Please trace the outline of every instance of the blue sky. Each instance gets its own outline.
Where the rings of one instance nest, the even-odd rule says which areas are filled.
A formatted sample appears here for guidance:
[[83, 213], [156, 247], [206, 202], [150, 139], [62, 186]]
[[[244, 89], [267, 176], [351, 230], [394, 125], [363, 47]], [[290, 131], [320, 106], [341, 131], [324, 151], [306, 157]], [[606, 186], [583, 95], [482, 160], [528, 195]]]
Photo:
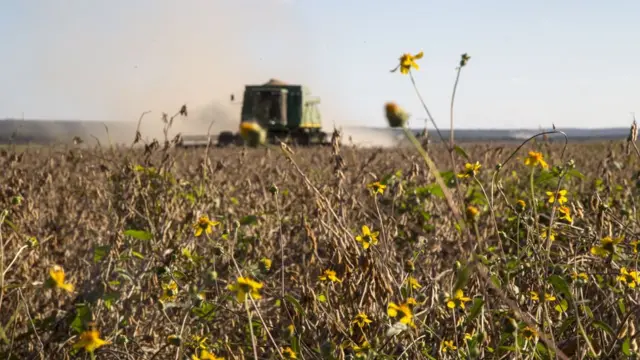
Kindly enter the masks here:
[[460, 54], [467, 52], [472, 58], [462, 75], [456, 102], [456, 128], [501, 128], [574, 127], [594, 127], [629, 126], [632, 111], [640, 111], [640, 65], [640, 32], [636, 23], [640, 8], [639, 1], [620, 0], [609, 3], [591, 0], [539, 1], [408, 1], [214, 0], [14, 1], [0, 3], [0, 52], [2, 56], [0, 102], [0, 117], [87, 119], [91, 120], [133, 120], [146, 110], [173, 112], [185, 101], [193, 109], [213, 103], [235, 114], [240, 108], [228, 104], [229, 93], [240, 91], [245, 83], [262, 83], [273, 77], [287, 82], [307, 84], [322, 101], [323, 118], [328, 124], [385, 126], [383, 103], [394, 99], [416, 117], [411, 124], [419, 127], [425, 117], [408, 77], [390, 73], [401, 53], [425, 51], [415, 78], [440, 128], [448, 128], [450, 95]]

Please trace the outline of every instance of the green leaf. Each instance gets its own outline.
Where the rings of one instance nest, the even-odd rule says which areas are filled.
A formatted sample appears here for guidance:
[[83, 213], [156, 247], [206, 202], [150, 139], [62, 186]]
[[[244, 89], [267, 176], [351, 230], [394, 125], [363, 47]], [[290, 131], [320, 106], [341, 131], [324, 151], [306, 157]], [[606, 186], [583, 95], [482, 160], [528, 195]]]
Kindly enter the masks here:
[[624, 355], [628, 356], [632, 356], [631, 355], [630, 338], [631, 337], [627, 336], [624, 341], [622, 345], [621, 349]]
[[611, 336], [615, 336], [615, 333], [611, 327], [607, 324], [599, 320], [596, 320], [591, 324], [595, 327], [604, 331], [610, 335]]
[[144, 259], [144, 255], [143, 255], [140, 253], [136, 251], [131, 250], [133, 251], [131, 252], [133, 256], [138, 258], [140, 259]]
[[460, 147], [457, 144], [456, 146], [455, 144], [454, 149], [458, 154], [462, 156], [468, 161], [470, 161], [470, 159], [466, 152]]
[[78, 333], [82, 333], [85, 329], [85, 324], [91, 320], [91, 310], [87, 304], [82, 303], [76, 305], [76, 315], [73, 320], [71, 324], [71, 328], [75, 330]]
[[111, 249], [111, 245], [106, 245], [102, 246], [96, 246], [94, 249], [93, 259], [94, 263], [98, 263], [99, 262], [106, 257]]
[[257, 216], [253, 215], [248, 215], [240, 219], [240, 224], [243, 225], [252, 225], [257, 224], [258, 220]]
[[565, 279], [562, 277], [558, 275], [551, 275], [549, 278], [549, 282], [551, 283], [554, 288], [556, 292], [561, 293], [567, 299], [571, 299], [572, 297], [569, 287]]
[[579, 171], [575, 169], [574, 169], [567, 171], [567, 177], [577, 177], [581, 179], [585, 179], [585, 176]]
[[288, 294], [285, 295], [285, 300], [286, 300], [292, 304], [295, 308], [299, 315], [300, 315], [304, 318], [306, 317], [304, 309], [302, 307], [298, 301], [292, 296]]
[[454, 286], [453, 291], [454, 292], [460, 289], [464, 288], [469, 280], [470, 271], [470, 267], [471, 266], [467, 265], [457, 271], [456, 281]]
[[432, 185], [426, 187], [426, 188], [429, 193], [440, 198], [445, 198], [444, 193], [440, 186], [438, 184], [434, 184]]
[[473, 300], [473, 305], [471, 306], [467, 320], [468, 323], [471, 323], [479, 314], [485, 302], [484, 301], [481, 297], [475, 297]]
[[318, 301], [322, 302], [326, 302], [326, 298], [324, 294], [321, 294], [317, 296]]
[[152, 235], [149, 231], [139, 230], [129, 229], [124, 232], [124, 236], [129, 236], [138, 240], [145, 241], [152, 239]]

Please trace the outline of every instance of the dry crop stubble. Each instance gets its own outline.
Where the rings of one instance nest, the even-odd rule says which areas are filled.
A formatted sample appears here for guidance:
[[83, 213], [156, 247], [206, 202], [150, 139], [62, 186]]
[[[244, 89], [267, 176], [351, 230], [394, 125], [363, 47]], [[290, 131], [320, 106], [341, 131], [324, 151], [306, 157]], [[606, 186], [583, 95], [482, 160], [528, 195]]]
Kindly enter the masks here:
[[[140, 150], [82, 149], [73, 146], [2, 151], [0, 189], [2, 265], [2, 299], [0, 303], [0, 352], [3, 358], [28, 358], [35, 353], [51, 359], [66, 358], [85, 331], [95, 327], [106, 343], [94, 351], [97, 358], [166, 359], [203, 355], [204, 349], [223, 358], [277, 358], [296, 353], [298, 358], [342, 358], [365, 353], [416, 358], [447, 358], [452, 350], [478, 353], [488, 359], [511, 352], [525, 358], [549, 352], [521, 322], [511, 329], [509, 309], [473, 275], [457, 299], [452, 290], [464, 259], [456, 249], [464, 239], [420, 156], [410, 149], [338, 149], [344, 165], [337, 171], [332, 148], [294, 148], [291, 156], [277, 149], [209, 149], [207, 163], [202, 150], [156, 149], [149, 155]], [[564, 159], [574, 159], [578, 173], [562, 181], [572, 209], [573, 224], [560, 224], [549, 254], [535, 228], [549, 214], [546, 191], [554, 191], [557, 178], [547, 172], [535, 175], [539, 220], [533, 219], [528, 198], [525, 212], [518, 212], [514, 205], [530, 191], [529, 170], [522, 164], [528, 150], [540, 151], [550, 165], [557, 165], [563, 145], [544, 143], [527, 144], [512, 162], [501, 169], [500, 186], [496, 186], [494, 210], [503, 241], [500, 251], [488, 207], [478, 188], [461, 180], [460, 197], [479, 210], [476, 235], [486, 243], [479, 253], [495, 284], [543, 329], [564, 352], [587, 350], [579, 325], [588, 331], [590, 344], [602, 356], [637, 350], [637, 334], [632, 321], [638, 310], [638, 295], [616, 282], [621, 264], [633, 269], [632, 241], [638, 236], [636, 172], [638, 159], [625, 153], [624, 143], [568, 145]], [[489, 189], [493, 166], [503, 161], [515, 147], [477, 144], [464, 146], [468, 157], [483, 164], [477, 178]], [[259, 298], [240, 303], [228, 288], [241, 274], [262, 284]], [[589, 253], [605, 236], [623, 237], [619, 259], [606, 259]], [[563, 276], [571, 290], [573, 304], [539, 280], [546, 274]], [[47, 284], [51, 268], [56, 264], [64, 268], [65, 282], [75, 285], [72, 292]], [[554, 303], [548, 309], [531, 300], [529, 292], [541, 289], [554, 294]], [[435, 163], [445, 169], [450, 157], [445, 147], [431, 145], [429, 151]], [[356, 239], [365, 225], [378, 237], [366, 250]], [[196, 237], [193, 227], [201, 216], [220, 223]], [[584, 284], [571, 280], [573, 269], [588, 276]], [[379, 181], [385, 188], [375, 195], [368, 185]], [[442, 175], [448, 182], [462, 167]], [[403, 327], [403, 305], [411, 316]]]

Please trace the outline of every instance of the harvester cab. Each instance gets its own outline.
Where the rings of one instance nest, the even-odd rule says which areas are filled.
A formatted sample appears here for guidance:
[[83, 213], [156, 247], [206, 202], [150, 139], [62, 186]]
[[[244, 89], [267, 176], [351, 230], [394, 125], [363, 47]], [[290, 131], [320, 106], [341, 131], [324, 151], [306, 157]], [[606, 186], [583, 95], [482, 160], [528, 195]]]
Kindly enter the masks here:
[[[241, 103], [240, 122], [256, 122], [267, 132], [267, 141], [276, 144], [280, 141], [302, 145], [322, 144], [329, 145], [328, 136], [322, 129], [322, 121], [319, 109], [320, 98], [312, 97], [308, 88], [302, 85], [285, 83], [272, 78], [268, 83], [257, 85], [245, 85]], [[233, 144], [241, 145], [245, 143], [239, 133], [227, 131], [218, 134], [217, 146], [225, 146]], [[236, 103], [236, 98], [233, 94], [229, 97], [232, 103]]]

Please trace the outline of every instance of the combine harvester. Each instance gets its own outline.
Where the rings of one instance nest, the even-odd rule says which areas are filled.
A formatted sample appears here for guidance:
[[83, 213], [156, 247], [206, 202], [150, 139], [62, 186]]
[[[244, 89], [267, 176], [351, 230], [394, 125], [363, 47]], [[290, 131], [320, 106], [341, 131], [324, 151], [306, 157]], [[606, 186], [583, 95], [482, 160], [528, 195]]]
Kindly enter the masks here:
[[[317, 97], [311, 97], [309, 88], [298, 84], [288, 84], [273, 79], [262, 85], [246, 85], [242, 102], [240, 122], [257, 122], [267, 133], [267, 142], [278, 145], [280, 141], [290, 144], [303, 145], [328, 145], [328, 134], [322, 131], [321, 115], [318, 106], [321, 100]], [[224, 131], [217, 136], [217, 146], [222, 147], [234, 144], [240, 146], [244, 145], [244, 140], [239, 133]], [[210, 141], [207, 135], [183, 135], [177, 146], [182, 147], [193, 147], [206, 146]], [[231, 95], [231, 102], [235, 97]]]

